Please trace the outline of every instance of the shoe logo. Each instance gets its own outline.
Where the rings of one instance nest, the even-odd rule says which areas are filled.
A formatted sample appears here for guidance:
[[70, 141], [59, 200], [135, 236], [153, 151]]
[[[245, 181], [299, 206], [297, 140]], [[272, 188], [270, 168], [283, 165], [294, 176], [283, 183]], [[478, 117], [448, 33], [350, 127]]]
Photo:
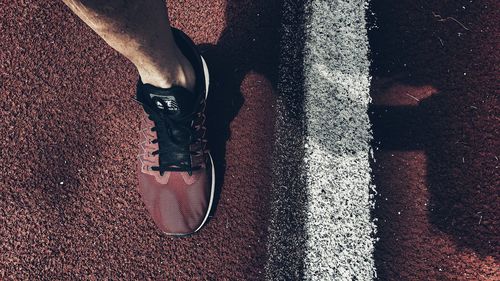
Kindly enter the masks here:
[[163, 105], [165, 104], [168, 110], [173, 111], [178, 111], [179, 109], [179, 107], [174, 97], [172, 96], [165, 96], [151, 93], [150, 96], [150, 98], [158, 97], [159, 98], [164, 102], [164, 104], [158, 101], [156, 103], [157, 108], [161, 109], [165, 109]]

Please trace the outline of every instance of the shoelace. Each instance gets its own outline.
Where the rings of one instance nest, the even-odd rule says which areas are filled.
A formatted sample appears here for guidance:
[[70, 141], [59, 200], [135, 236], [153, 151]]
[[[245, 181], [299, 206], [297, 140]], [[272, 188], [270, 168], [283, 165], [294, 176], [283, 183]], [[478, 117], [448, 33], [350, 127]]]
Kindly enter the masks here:
[[[190, 150], [190, 146], [198, 142], [202, 144], [205, 142], [201, 137], [196, 137], [197, 131], [191, 127], [194, 118], [197, 114], [193, 113], [179, 119], [173, 120], [169, 115], [168, 111], [154, 108], [146, 104], [141, 102], [134, 98], [134, 100], [142, 105], [150, 120], [154, 122], [155, 126], [150, 130], [157, 133], [157, 138], [151, 142], [155, 144], [158, 143], [159, 149], [151, 153], [153, 155], [159, 155], [159, 165], [150, 167], [153, 171], [158, 171], [162, 176], [165, 171], [185, 171], [192, 176], [192, 172], [201, 168], [201, 166], [192, 167], [191, 163], [191, 155], [200, 155], [200, 152]], [[162, 155], [170, 155], [172, 154], [181, 155], [184, 159], [188, 158], [190, 161], [178, 162], [166, 162], [161, 160]], [[179, 140], [175, 138], [172, 132], [173, 129], [181, 131], [189, 137], [184, 138], [184, 140]], [[168, 108], [167, 104], [162, 99], [154, 97], [153, 100], [153, 104], [158, 102], [162, 104], [163, 108]], [[203, 154], [203, 144], [201, 148]], [[189, 123], [189, 125], [184, 125]]]

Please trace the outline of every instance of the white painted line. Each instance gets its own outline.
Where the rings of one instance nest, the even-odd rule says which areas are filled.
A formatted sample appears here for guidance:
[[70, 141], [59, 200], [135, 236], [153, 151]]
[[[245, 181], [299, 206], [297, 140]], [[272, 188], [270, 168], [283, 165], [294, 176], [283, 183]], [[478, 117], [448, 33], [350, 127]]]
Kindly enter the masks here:
[[304, 278], [308, 280], [372, 280], [375, 275], [373, 256], [374, 241], [373, 234], [375, 227], [371, 218], [373, 200], [370, 195], [371, 183], [371, 171], [369, 163], [371, 134], [369, 118], [367, 113], [370, 100], [369, 92], [370, 80], [369, 74], [368, 43], [365, 15], [366, 1], [332, 0], [314, 0], [309, 3], [306, 9], [309, 16], [305, 31], [306, 38], [304, 60], [305, 92], [304, 107], [307, 131], [305, 161], [308, 197], [306, 209], [307, 217], [305, 224], [306, 237], [304, 269]]
[[373, 255], [375, 226], [370, 216], [373, 205], [371, 194], [370, 143], [372, 139], [368, 114], [370, 79], [369, 75], [368, 42], [365, 18], [366, 1], [324, 0], [302, 1], [284, 0], [282, 10], [280, 77], [278, 87], [275, 150], [273, 161], [273, 179], [269, 233], [267, 245], [266, 280], [371, 280], [376, 276]]

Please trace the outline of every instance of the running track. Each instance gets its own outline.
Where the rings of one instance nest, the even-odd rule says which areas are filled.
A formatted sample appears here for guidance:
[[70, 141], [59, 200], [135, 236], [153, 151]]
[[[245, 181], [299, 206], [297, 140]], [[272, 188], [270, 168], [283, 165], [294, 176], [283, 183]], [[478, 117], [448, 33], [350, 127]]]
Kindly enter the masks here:
[[[283, 75], [290, 70], [306, 73], [301, 67], [284, 67], [279, 57], [301, 62], [300, 41], [282, 53], [279, 42], [299, 37], [308, 18], [296, 12], [310, 13], [300, 3], [294, 5], [293, 24], [281, 17], [282, 1], [211, 1], [211, 5], [193, 0], [169, 3], [172, 23], [192, 36], [202, 47], [213, 69], [215, 94], [209, 98], [209, 109], [212, 150], [219, 163], [220, 198], [215, 216], [199, 235], [186, 239], [170, 239], [157, 232], [143, 207], [136, 190], [135, 163], [140, 109], [131, 101], [137, 76], [132, 66], [102, 42], [58, 1], [6, 1], [1, 1], [0, 38], [1, 181], [0, 190], [0, 278], [4, 280], [103, 280], [173, 280], [262, 280], [278, 262], [269, 255], [268, 232], [274, 202], [270, 201], [276, 183], [272, 155], [274, 150], [292, 156], [294, 161], [305, 156], [301, 141], [275, 150], [274, 126], [284, 115], [302, 126], [302, 104], [308, 102], [295, 92], [283, 105]], [[373, 256], [377, 274], [381, 280], [499, 280], [498, 195], [498, 114], [499, 16], [500, 6], [494, 1], [472, 4], [465, 0], [439, 4], [425, 2], [373, 0], [368, 15], [372, 84], [370, 90], [373, 102], [370, 112], [374, 141], [373, 181], [377, 188], [373, 217], [378, 230]], [[298, 234], [299, 248], [284, 247], [297, 255], [281, 261], [286, 276], [309, 276], [300, 260], [307, 256], [306, 238]], [[290, 206], [308, 208], [299, 204], [302, 194], [292, 193]], [[305, 90], [300, 73], [293, 81], [299, 92]], [[296, 36], [287, 36], [281, 26], [298, 28]], [[293, 227], [304, 230], [309, 226], [304, 222], [291, 222]], [[290, 171], [301, 170], [300, 164], [290, 161]], [[298, 178], [296, 191], [308, 180]], [[277, 112], [276, 108], [298, 114]]]

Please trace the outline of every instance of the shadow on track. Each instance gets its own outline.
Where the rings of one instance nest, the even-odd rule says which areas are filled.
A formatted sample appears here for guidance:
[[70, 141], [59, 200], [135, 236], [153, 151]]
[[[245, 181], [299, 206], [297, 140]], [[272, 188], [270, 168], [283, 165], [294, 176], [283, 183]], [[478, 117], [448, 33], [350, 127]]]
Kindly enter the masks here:
[[[259, 73], [269, 80], [274, 89], [277, 89], [278, 101], [285, 119], [277, 122], [285, 131], [289, 127], [294, 132], [302, 130], [303, 114], [303, 41], [304, 3], [288, 1], [286, 5], [289, 12], [286, 18], [279, 17], [285, 4], [280, 1], [261, 1], [243, 2], [229, 1], [226, 11], [227, 25], [217, 45], [202, 45], [202, 53], [206, 57], [214, 81], [208, 101], [208, 136], [217, 171], [216, 179], [217, 183], [216, 204], [219, 200], [225, 176], [225, 165], [226, 143], [231, 138], [230, 123], [237, 115], [244, 102], [240, 89], [241, 82], [249, 72]], [[268, 161], [274, 161], [273, 174], [273, 192], [270, 196], [271, 201], [280, 202], [279, 211], [280, 218], [286, 226], [278, 240], [272, 242], [276, 247], [275, 251], [285, 250], [295, 258], [282, 257], [272, 260], [270, 267], [283, 269], [281, 273], [274, 272], [275, 277], [302, 277], [303, 262], [305, 254], [304, 247], [304, 221], [299, 211], [304, 209], [305, 184], [301, 174], [304, 149], [303, 142], [296, 136], [291, 135], [278, 140], [283, 143], [275, 143], [274, 156]], [[289, 186], [289, 194], [281, 194], [281, 186]], [[277, 158], [286, 159], [286, 163], [276, 162]], [[261, 264], [265, 263], [268, 258], [262, 257]], [[280, 46], [280, 39], [287, 43]], [[262, 202], [263, 206], [268, 206], [267, 202]], [[276, 182], [285, 179], [289, 182]], [[211, 215], [215, 215], [216, 207]], [[268, 222], [260, 222], [267, 225]]]
[[[497, 190], [499, 175], [495, 171], [498, 163], [495, 159], [495, 149], [498, 145], [499, 135], [490, 117], [498, 113], [498, 99], [494, 97], [494, 62], [489, 43], [493, 42], [492, 33], [487, 31], [496, 24], [482, 22], [495, 5], [490, 5], [460, 1], [440, 3], [430, 3], [423, 1], [404, 1], [396, 3], [384, 0], [371, 1], [371, 11], [375, 14], [370, 20], [372, 26], [377, 26], [369, 34], [372, 51], [372, 76], [379, 78], [393, 80], [395, 84], [418, 86], [432, 86], [439, 92], [418, 102], [418, 106], [372, 106], [371, 113], [375, 141], [380, 142], [379, 149], [398, 151], [423, 150], [427, 156], [427, 187], [430, 195], [429, 220], [436, 228], [452, 237], [457, 246], [469, 248], [482, 256], [499, 257], [498, 224], [495, 220], [499, 217]], [[378, 269], [385, 268], [380, 262], [386, 258], [380, 250], [394, 241], [382, 241], [377, 244], [375, 255]], [[374, 212], [376, 217], [383, 216], [379, 205]], [[384, 186], [377, 185], [378, 192], [384, 194]], [[384, 280], [385, 273], [380, 271], [379, 276]], [[388, 231], [382, 226], [380, 232]]]

